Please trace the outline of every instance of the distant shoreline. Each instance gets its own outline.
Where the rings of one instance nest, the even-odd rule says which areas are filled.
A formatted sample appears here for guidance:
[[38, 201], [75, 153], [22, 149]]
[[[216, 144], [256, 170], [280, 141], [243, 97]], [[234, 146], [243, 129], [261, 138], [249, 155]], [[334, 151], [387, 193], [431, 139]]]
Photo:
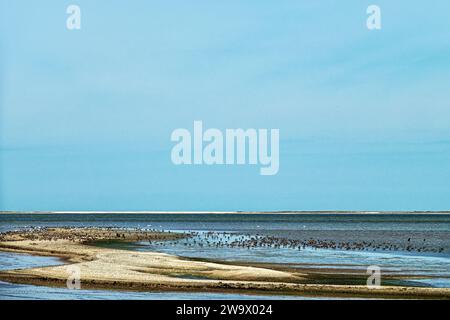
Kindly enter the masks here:
[[156, 214], [186, 215], [191, 214], [201, 215], [204, 214], [227, 215], [275, 215], [273, 214], [282, 215], [389, 215], [425, 215], [434, 214], [449, 215], [450, 211], [0, 211], [0, 215], [15, 214], [33, 214], [37, 215], [48, 214], [77, 214], [81, 215], [98, 214], [131, 214], [135, 215]]

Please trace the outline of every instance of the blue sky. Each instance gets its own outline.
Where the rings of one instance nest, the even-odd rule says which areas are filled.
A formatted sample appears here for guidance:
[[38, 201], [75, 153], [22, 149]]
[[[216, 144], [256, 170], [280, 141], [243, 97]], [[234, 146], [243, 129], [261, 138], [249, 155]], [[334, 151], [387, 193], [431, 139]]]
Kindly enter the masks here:
[[[122, 1], [0, 1], [0, 210], [394, 210], [450, 210], [450, 26], [448, 1], [344, 1]], [[228, 128], [280, 128], [280, 171], [276, 176], [262, 177], [255, 166], [174, 166], [170, 160], [170, 132], [179, 127], [191, 128], [194, 120], [202, 120], [205, 127]], [[366, 7], [377, 3], [382, 9], [382, 30], [370, 32], [366, 27]], [[66, 30], [66, 7], [71, 4], [79, 4], [82, 16], [82, 30]]]

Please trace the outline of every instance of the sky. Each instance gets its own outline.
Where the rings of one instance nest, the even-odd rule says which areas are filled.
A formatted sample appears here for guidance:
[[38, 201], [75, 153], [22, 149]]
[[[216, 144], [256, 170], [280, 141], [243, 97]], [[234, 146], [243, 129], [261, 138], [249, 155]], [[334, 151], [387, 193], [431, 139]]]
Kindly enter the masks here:
[[[173, 210], [178, 211], [279, 210], [450, 210], [450, 25], [448, 1], [361, 1], [235, 0], [109, 1], [0, 0], [0, 210]], [[259, 166], [176, 166], [171, 161], [171, 132], [178, 128], [192, 129], [194, 120], [202, 120], [205, 128], [275, 128], [280, 130], [280, 170], [275, 176], [259, 176]], [[371, 3], [381, 7], [382, 30], [368, 30], [366, 9]], [[66, 7], [77, 4], [81, 10], [81, 30], [68, 30]]]

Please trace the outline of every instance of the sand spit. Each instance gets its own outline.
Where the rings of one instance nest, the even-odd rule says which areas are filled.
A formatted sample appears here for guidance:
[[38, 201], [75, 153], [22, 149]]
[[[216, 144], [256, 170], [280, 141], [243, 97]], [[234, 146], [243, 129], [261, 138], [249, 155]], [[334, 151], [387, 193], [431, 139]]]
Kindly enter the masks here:
[[[190, 291], [256, 293], [326, 296], [385, 298], [421, 298], [450, 299], [450, 289], [405, 287], [382, 287], [378, 289], [370, 289], [365, 286], [349, 285], [304, 284], [305, 275], [297, 272], [276, 270], [262, 267], [193, 260], [156, 252], [138, 252], [98, 247], [91, 245], [92, 241], [107, 240], [137, 241], [144, 240], [152, 241], [171, 240], [190, 235], [165, 232], [96, 228], [48, 228], [35, 230], [12, 232], [0, 234], [0, 250], [63, 258], [69, 264], [80, 268], [82, 288], [150, 291]], [[0, 272], [0, 280], [10, 282], [54, 286], [65, 286], [69, 275], [67, 265], [15, 270]]]

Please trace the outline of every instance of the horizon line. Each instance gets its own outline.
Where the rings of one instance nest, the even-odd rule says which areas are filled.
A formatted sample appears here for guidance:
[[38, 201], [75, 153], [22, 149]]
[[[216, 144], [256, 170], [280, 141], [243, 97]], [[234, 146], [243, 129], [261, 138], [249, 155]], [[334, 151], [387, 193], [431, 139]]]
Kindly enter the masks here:
[[290, 210], [268, 211], [150, 211], [146, 210], [140, 211], [88, 211], [84, 210], [68, 211], [67, 210], [61, 211], [52, 211], [48, 210], [42, 211], [27, 211], [5, 210], [0, 212], [0, 214], [450, 214], [450, 210], [429, 210], [431, 211], [423, 210], [384, 210], [378, 211], [370, 210], [366, 211], [362, 210]]

